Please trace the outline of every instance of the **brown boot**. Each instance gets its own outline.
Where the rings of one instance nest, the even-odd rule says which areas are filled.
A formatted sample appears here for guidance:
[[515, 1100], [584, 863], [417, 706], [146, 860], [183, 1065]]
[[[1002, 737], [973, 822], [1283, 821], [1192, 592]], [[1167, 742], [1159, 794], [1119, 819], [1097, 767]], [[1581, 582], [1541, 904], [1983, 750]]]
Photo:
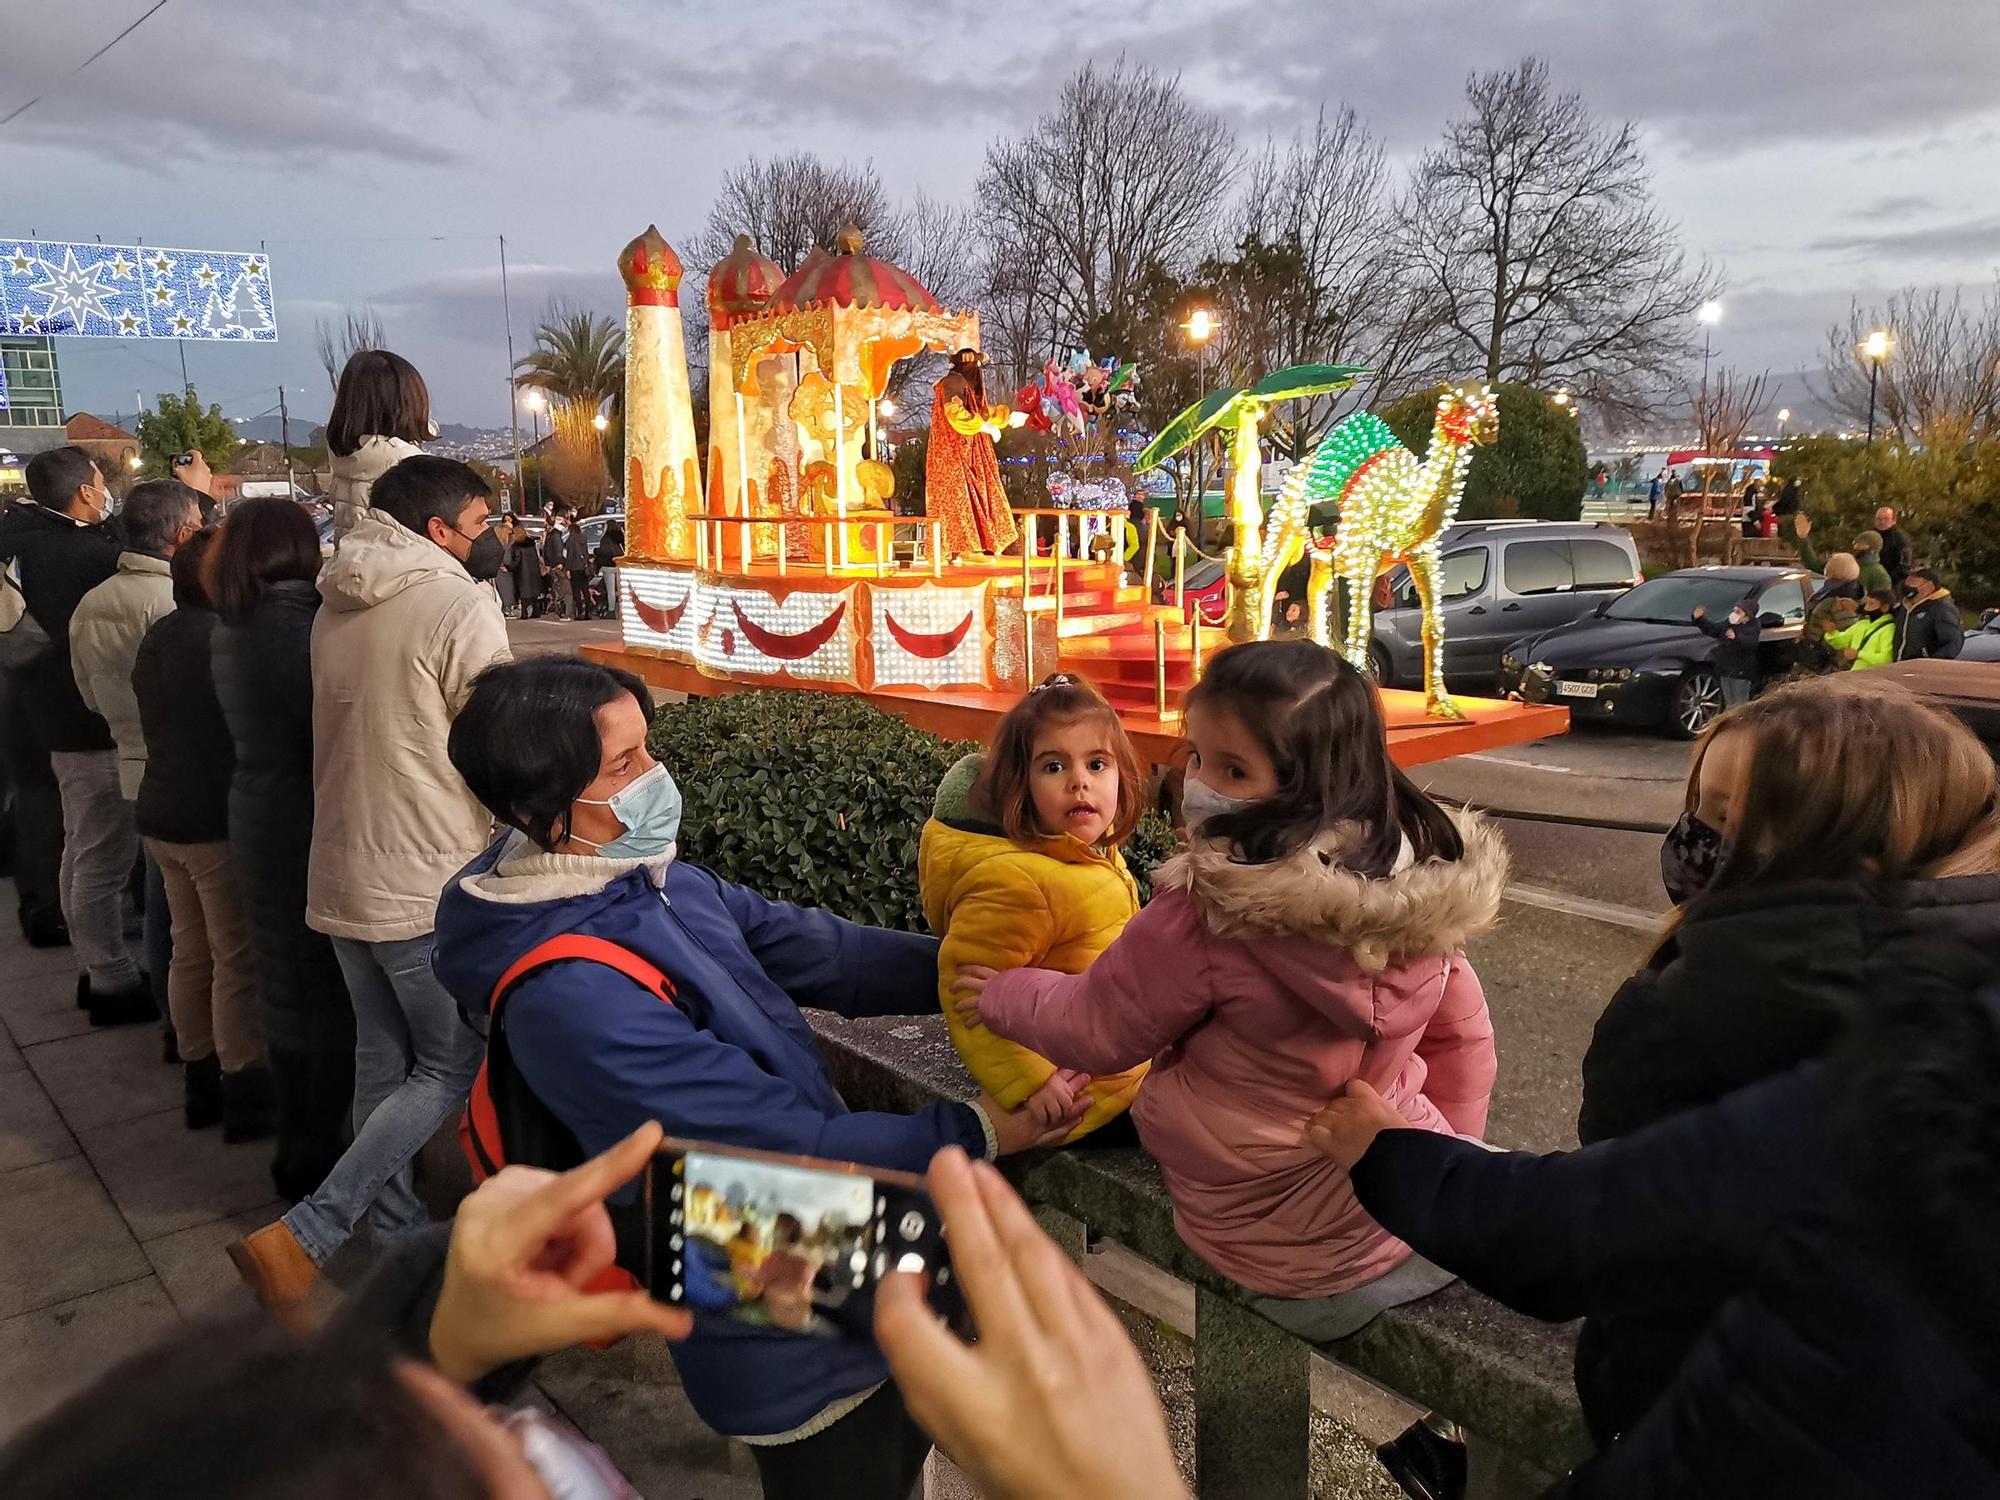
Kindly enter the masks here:
[[281, 1219], [227, 1246], [227, 1252], [236, 1269], [264, 1307], [289, 1324], [301, 1316], [303, 1303], [317, 1278], [320, 1270]]

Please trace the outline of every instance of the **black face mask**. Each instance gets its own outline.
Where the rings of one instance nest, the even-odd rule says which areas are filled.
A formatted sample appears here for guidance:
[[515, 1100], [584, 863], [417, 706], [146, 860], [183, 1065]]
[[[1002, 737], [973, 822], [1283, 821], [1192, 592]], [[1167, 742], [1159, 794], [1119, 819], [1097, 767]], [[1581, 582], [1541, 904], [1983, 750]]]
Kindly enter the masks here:
[[1670, 899], [1678, 906], [1686, 904], [1705, 891], [1726, 855], [1728, 847], [1721, 833], [1692, 812], [1685, 812], [1668, 832], [1662, 846], [1661, 863], [1663, 882]]
[[463, 565], [473, 579], [483, 582], [493, 580], [500, 573], [504, 560], [504, 548], [495, 530], [488, 528], [471, 544]]

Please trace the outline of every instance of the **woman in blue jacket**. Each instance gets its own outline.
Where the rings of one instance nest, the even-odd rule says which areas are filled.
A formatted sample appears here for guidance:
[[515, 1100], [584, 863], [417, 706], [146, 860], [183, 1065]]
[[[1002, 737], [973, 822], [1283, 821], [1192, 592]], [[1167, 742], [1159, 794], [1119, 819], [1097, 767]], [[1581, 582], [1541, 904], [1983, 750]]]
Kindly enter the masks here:
[[1556, 1491], [1568, 1500], [1811, 1495], [1819, 1500], [2000, 1494], [2000, 1205], [2000, 1105], [1990, 1083], [2000, 1067], [2000, 994], [1979, 951], [1949, 945], [1862, 1000], [1846, 1037], [1830, 1056], [1616, 1140], [1555, 1156], [1491, 1152], [1474, 1143], [1412, 1129], [1362, 1083], [1314, 1118], [1307, 1137], [1351, 1171], [1358, 1197], [1379, 1222], [1418, 1251], [1513, 1308], [1547, 1320], [1686, 1307], [1691, 1297], [1712, 1305], [1677, 1373], [1647, 1411]]
[[[987, 1157], [1063, 1138], [1074, 1117], [1048, 1131], [990, 1101], [934, 1104], [911, 1116], [846, 1110], [799, 1005], [855, 1016], [935, 1013], [936, 940], [856, 925], [825, 912], [772, 902], [675, 857], [681, 797], [668, 772], [646, 750], [650, 696], [637, 677], [574, 657], [543, 657], [491, 668], [479, 678], [449, 737], [449, 757], [475, 795], [510, 830], [445, 888], [437, 916], [435, 970], [466, 1013], [484, 1015], [499, 978], [548, 937], [572, 932], [607, 940], [647, 960], [673, 983], [673, 1003], [599, 963], [567, 961], [536, 968], [509, 990], [499, 1023], [523, 1083], [591, 1155], [652, 1119], [671, 1135], [920, 1173], [945, 1145]], [[805, 1338], [710, 1318], [672, 1351], [690, 1401], [708, 1425], [751, 1444], [767, 1496], [903, 1500], [931, 1446], [909, 1417], [872, 1344]]]

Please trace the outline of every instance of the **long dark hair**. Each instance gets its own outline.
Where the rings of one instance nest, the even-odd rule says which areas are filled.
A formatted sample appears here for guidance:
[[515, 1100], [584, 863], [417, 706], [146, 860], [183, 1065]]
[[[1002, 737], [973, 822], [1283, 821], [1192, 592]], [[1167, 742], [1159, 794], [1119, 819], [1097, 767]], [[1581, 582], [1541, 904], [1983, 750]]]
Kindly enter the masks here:
[[987, 408], [984, 390], [982, 365], [978, 352], [967, 346], [955, 352], [951, 359], [951, 368], [968, 386], [970, 399], [968, 403], [974, 415], [984, 415]]
[[1367, 679], [1336, 653], [1309, 640], [1247, 642], [1220, 652], [1185, 698], [1185, 708], [1230, 713], [1257, 739], [1275, 766], [1278, 784], [1274, 794], [1241, 810], [1207, 820], [1204, 836], [1228, 841], [1241, 861], [1261, 865], [1294, 855], [1330, 826], [1351, 825], [1357, 837], [1341, 854], [1342, 865], [1358, 874], [1379, 878], [1392, 872], [1407, 836], [1417, 859], [1460, 860], [1464, 843], [1450, 816], [1409, 780], [1391, 758], [1376, 692]]
[[339, 457], [355, 453], [367, 436], [395, 437], [415, 444], [430, 440], [430, 398], [423, 377], [408, 360], [386, 349], [363, 349], [352, 355], [341, 373], [325, 432], [329, 452]]
[[283, 580], [313, 581], [322, 566], [316, 526], [304, 508], [292, 500], [273, 496], [239, 501], [230, 509], [206, 562], [204, 584], [223, 622], [236, 625], [250, 619], [267, 584]]

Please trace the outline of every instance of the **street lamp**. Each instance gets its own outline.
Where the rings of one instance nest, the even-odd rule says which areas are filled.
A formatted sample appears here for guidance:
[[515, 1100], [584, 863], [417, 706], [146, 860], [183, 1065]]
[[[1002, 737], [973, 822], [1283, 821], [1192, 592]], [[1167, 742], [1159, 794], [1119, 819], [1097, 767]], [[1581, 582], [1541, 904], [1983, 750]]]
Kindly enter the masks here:
[[1555, 392], [1552, 398], [1553, 404], [1563, 408], [1571, 403], [1571, 395], [1567, 388], [1563, 388]]
[[[539, 449], [540, 440], [539, 425], [539, 416], [546, 403], [546, 399], [540, 389], [530, 387], [524, 400], [531, 412], [532, 447]], [[546, 503], [543, 485], [542, 470], [543, 455], [537, 451], [534, 455], [537, 460], [536, 504], [538, 509]]]
[[[1207, 382], [1207, 349], [1219, 321], [1208, 308], [1195, 308], [1181, 326], [1197, 352], [1197, 372], [1198, 396], [1204, 395]], [[1196, 534], [1199, 535], [1199, 521], [1206, 480], [1200, 469], [1198, 449], [1191, 459], [1195, 466], [1196, 496]]]
[[896, 404], [891, 398], [883, 397], [878, 404], [878, 412], [883, 417], [893, 417], [897, 409]]
[[1790, 408], [1781, 408], [1777, 414], [1778, 429], [1777, 438], [1779, 444], [1783, 444], [1785, 428], [1791, 416]]
[[1870, 401], [1866, 443], [1872, 445], [1875, 429], [1877, 390], [1881, 365], [1892, 352], [1894, 341], [1888, 332], [1879, 328], [1871, 331], [1861, 345], [1861, 351], [1870, 362], [1871, 369], [1870, 388]]
[[1723, 312], [1721, 302], [1712, 299], [1703, 302], [1698, 309], [1696, 315], [1704, 330], [1704, 358], [1702, 387], [1705, 395], [1708, 382], [1713, 327], [1721, 320]]
[[608, 417], [601, 411], [593, 415], [592, 425], [600, 433], [608, 428]]

